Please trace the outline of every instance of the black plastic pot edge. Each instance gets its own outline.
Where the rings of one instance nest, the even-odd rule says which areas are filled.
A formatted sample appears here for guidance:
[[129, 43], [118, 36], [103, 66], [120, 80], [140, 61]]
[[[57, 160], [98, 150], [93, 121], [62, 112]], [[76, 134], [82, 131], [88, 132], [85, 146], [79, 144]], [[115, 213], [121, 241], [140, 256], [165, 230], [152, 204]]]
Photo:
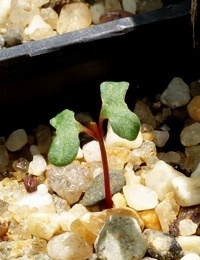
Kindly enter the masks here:
[[0, 66], [4, 66], [6, 67], [20, 58], [28, 59], [36, 56], [41, 55], [59, 50], [67, 46], [89, 42], [94, 41], [105, 38], [119, 36], [137, 29], [142, 26], [149, 25], [158, 22], [180, 17], [185, 16], [190, 14], [190, 10], [191, 4], [190, 0], [185, 0], [176, 4], [170, 5], [157, 10], [151, 11], [143, 14], [139, 14], [132, 17], [124, 18], [117, 20], [98, 25], [93, 26], [88, 28], [68, 33], [37, 41], [33, 41], [29, 42], [16, 46], [3, 49], [0, 52]]

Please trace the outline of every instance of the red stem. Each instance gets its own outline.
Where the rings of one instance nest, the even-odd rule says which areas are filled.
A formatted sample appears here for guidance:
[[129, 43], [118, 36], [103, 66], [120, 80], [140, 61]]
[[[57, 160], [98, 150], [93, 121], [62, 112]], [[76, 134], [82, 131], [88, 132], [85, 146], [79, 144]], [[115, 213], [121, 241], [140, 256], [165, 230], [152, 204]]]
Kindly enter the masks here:
[[103, 137], [104, 136], [103, 129], [103, 119], [100, 119], [99, 122], [99, 144], [101, 153], [102, 161], [104, 176], [105, 194], [107, 206], [108, 208], [112, 208], [113, 205], [111, 192], [110, 183], [109, 169], [108, 164], [106, 151], [104, 142]]
[[112, 208], [113, 205], [111, 192], [110, 183], [109, 169], [108, 164], [106, 151], [104, 143], [104, 138], [103, 140], [104, 135], [103, 130], [103, 121], [102, 117], [99, 121], [99, 125], [97, 126], [98, 125], [94, 122], [90, 122], [90, 129], [86, 128], [85, 127], [85, 132], [87, 133], [99, 142], [99, 143], [101, 154], [102, 163], [104, 176], [104, 180], [105, 194], [107, 206], [108, 208]]

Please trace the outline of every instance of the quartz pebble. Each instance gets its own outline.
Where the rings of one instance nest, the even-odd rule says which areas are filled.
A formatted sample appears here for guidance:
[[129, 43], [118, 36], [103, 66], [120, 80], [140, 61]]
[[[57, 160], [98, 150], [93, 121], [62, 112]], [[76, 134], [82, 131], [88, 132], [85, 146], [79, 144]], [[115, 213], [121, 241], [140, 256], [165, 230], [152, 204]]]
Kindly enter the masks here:
[[38, 154], [33, 156], [33, 160], [29, 163], [28, 173], [33, 175], [38, 176], [42, 175], [45, 171], [47, 165], [46, 161], [42, 155]]
[[59, 222], [59, 215], [55, 213], [44, 213], [36, 212], [30, 214], [27, 219], [27, 229], [30, 234], [36, 237], [40, 237], [39, 238], [48, 240], [58, 231], [60, 227]]
[[[141, 259], [145, 255], [147, 248], [147, 243], [144, 237], [136, 220], [133, 218], [126, 216], [110, 216], [107, 220], [105, 224], [95, 242], [94, 246], [98, 257], [109, 260], [113, 259], [117, 259], [121, 260], [126, 259], [126, 260], [137, 259]], [[126, 236], [123, 235], [126, 234]]]
[[82, 149], [83, 157], [85, 158], [86, 162], [102, 161], [101, 160], [101, 156], [100, 149], [98, 141], [94, 140], [90, 142], [89, 142], [84, 145], [83, 145]]
[[190, 253], [194, 253], [200, 256], [200, 246], [199, 248], [200, 241], [200, 237], [195, 235], [190, 235], [192, 236], [180, 236], [176, 237], [177, 242], [178, 242], [182, 249], [184, 253], [184, 255], [186, 255]]
[[194, 223], [194, 222], [189, 219], [184, 219], [180, 221], [179, 224], [179, 232], [181, 236], [189, 236], [195, 234], [197, 229], [198, 225]]
[[27, 135], [24, 129], [20, 129], [13, 131], [9, 136], [6, 141], [5, 144], [6, 148], [10, 151], [13, 152], [17, 151], [21, 149], [26, 145], [27, 141]]
[[155, 209], [155, 211], [157, 214], [163, 232], [169, 233], [169, 229], [171, 222], [172, 224], [174, 220], [176, 220], [178, 214], [180, 209], [180, 207], [177, 203], [174, 197], [174, 193], [172, 192], [168, 192], [170, 193], [167, 193], [164, 200], [159, 203]]
[[189, 206], [196, 205], [200, 204], [200, 186], [199, 184], [200, 180], [200, 176], [193, 177], [179, 176], [172, 180], [172, 184], [174, 188], [175, 199], [179, 205], [185, 207]]
[[187, 254], [180, 259], [182, 260], [200, 260], [200, 256], [194, 253], [189, 253]]
[[192, 146], [196, 145], [200, 143], [200, 123], [197, 122], [192, 124], [188, 126], [187, 126], [181, 131], [180, 138], [181, 143], [185, 146]]
[[46, 171], [47, 182], [54, 192], [55, 192], [62, 198], [66, 199], [69, 203], [70, 205], [78, 201], [83, 191], [85, 191], [89, 186], [92, 180], [92, 175], [89, 169], [86, 167], [75, 162], [65, 167], [54, 167]]
[[151, 209], [156, 207], [158, 203], [158, 196], [156, 192], [145, 186], [140, 184], [128, 184], [130, 185], [125, 185], [123, 188], [123, 192], [127, 202], [128, 206], [134, 209], [139, 211]]
[[161, 103], [167, 106], [172, 109], [186, 105], [190, 100], [190, 90], [188, 85], [184, 82], [182, 78], [178, 77], [174, 77], [163, 92], [160, 97], [160, 99]]
[[93, 251], [92, 246], [92, 245], [86, 242], [78, 233], [72, 232], [65, 232], [61, 234], [53, 237], [49, 240], [49, 241], [47, 245], [47, 251], [50, 257], [54, 259], [73, 259], [82, 260], [87, 259], [91, 256]]
[[160, 161], [157, 161], [154, 167], [148, 171], [147, 172], [145, 180], [145, 185], [149, 188], [157, 192], [159, 200], [161, 200], [165, 199], [166, 194], [173, 190], [173, 186], [172, 183], [173, 179], [177, 177], [178, 176], [184, 176], [183, 174], [176, 170], [172, 167], [163, 161], [162, 160], [158, 160]]
[[[37, 191], [30, 193], [26, 194], [23, 196], [17, 201], [15, 202], [19, 205], [26, 205], [32, 208], [37, 207], [35, 208], [40, 208], [44, 206], [48, 206], [50, 210], [51, 207], [50, 206], [53, 202], [52, 196], [48, 193], [48, 189], [47, 188], [44, 184], [41, 184], [37, 186]], [[53, 208], [54, 210], [54, 207]], [[45, 209], [46, 211], [46, 208]]]
[[89, 27], [91, 25], [92, 21], [90, 10], [87, 4], [80, 2], [76, 2], [78, 3], [71, 3], [63, 6], [60, 13], [57, 23], [57, 27], [56, 28], [58, 33], [61, 34], [73, 31], [78, 30]]

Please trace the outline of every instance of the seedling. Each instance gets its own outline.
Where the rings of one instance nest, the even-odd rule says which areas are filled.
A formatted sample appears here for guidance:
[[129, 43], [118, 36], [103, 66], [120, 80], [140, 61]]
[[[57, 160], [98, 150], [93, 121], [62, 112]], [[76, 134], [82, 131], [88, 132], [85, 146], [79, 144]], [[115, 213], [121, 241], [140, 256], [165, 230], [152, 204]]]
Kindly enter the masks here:
[[49, 150], [48, 157], [49, 161], [54, 165], [59, 167], [68, 165], [76, 158], [80, 144], [79, 135], [81, 132], [85, 132], [99, 142], [104, 176], [105, 194], [108, 209], [112, 207], [112, 198], [110, 186], [109, 170], [104, 140], [104, 135], [103, 124], [104, 120], [109, 120], [113, 131], [120, 137], [131, 141], [135, 140], [140, 129], [140, 122], [136, 114], [129, 110], [125, 101], [125, 96], [129, 86], [129, 82], [102, 82], [100, 88], [102, 103], [98, 123], [94, 122], [90, 122], [88, 127], [84, 126], [76, 120], [73, 111], [66, 109], [50, 120], [50, 124], [56, 129], [56, 133]]

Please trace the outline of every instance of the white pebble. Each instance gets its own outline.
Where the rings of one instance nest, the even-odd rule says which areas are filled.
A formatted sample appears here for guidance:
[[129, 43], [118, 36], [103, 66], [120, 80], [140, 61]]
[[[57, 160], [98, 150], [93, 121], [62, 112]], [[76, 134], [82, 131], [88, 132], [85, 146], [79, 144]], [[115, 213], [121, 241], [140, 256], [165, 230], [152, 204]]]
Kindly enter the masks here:
[[0, 24], [4, 24], [8, 16], [10, 10], [11, 4], [11, 0], [0, 0]]
[[200, 260], [200, 256], [194, 253], [191, 253], [187, 254], [183, 257], [182, 256], [181, 260]]
[[35, 208], [33, 207], [39, 208], [43, 207], [43, 206], [52, 204], [53, 203], [53, 199], [51, 195], [51, 194], [48, 193], [48, 189], [47, 188], [44, 184], [39, 184], [37, 188], [37, 191], [30, 193], [28, 193], [21, 198], [21, 199], [16, 202], [19, 205], [26, 205], [30, 207], [28, 208]]
[[42, 155], [38, 154], [33, 156], [33, 160], [29, 163], [28, 173], [36, 176], [41, 176], [44, 172], [46, 168], [47, 164], [46, 161]]
[[88, 162], [101, 161], [101, 155], [100, 151], [99, 142], [95, 140], [94, 140], [90, 142], [89, 142], [82, 147], [82, 149], [83, 155], [87, 163]]
[[141, 146], [143, 141], [143, 139], [141, 131], [139, 131], [137, 138], [135, 140], [131, 141], [125, 139], [120, 137], [115, 133], [114, 132], [110, 124], [111, 123], [108, 123], [107, 130], [106, 139], [105, 137], [105, 142], [106, 146], [121, 146], [126, 147], [131, 149], [135, 149]]
[[158, 196], [156, 192], [150, 189], [143, 185], [139, 184], [130, 184], [123, 187], [123, 192], [127, 202], [128, 206], [138, 211], [143, 210], [151, 209], [156, 207], [158, 203]]
[[200, 204], [200, 184], [199, 186], [200, 180], [200, 176], [191, 177], [187, 177], [183, 175], [184, 176], [179, 176], [175, 178], [172, 180], [172, 184], [174, 188], [175, 199], [179, 205], [184, 207], [196, 205]]
[[185, 236], [189, 236], [195, 234], [197, 229], [198, 225], [191, 220], [189, 219], [184, 219], [180, 221], [179, 224], [179, 231], [180, 235]]
[[162, 160], [158, 160], [160, 161], [157, 161], [154, 167], [148, 171], [147, 172], [145, 180], [145, 185], [150, 188], [157, 192], [159, 200], [161, 201], [165, 199], [166, 194], [174, 190], [173, 188], [172, 181], [175, 177], [180, 176], [185, 176], [180, 172], [176, 171], [174, 168], [163, 161]]
[[138, 0], [122, 0], [122, 4], [124, 11], [130, 12], [130, 13], [134, 14], [136, 13], [137, 5]]
[[39, 40], [45, 38], [51, 37], [56, 35], [56, 33], [48, 23], [46, 23], [40, 15], [35, 15], [28, 26], [28, 27], [25, 28], [24, 33], [30, 37], [30, 39], [35, 40]]
[[185, 255], [188, 254], [193, 253], [199, 255], [200, 255], [200, 237], [195, 235], [191, 235], [193, 236], [180, 236], [176, 237], [177, 242], [179, 243], [182, 248]]
[[58, 231], [60, 227], [59, 224], [59, 215], [56, 213], [44, 213], [34, 212], [29, 215], [27, 219], [27, 228], [30, 233], [34, 236], [40, 238], [48, 240]]
[[5, 144], [6, 147], [9, 151], [14, 152], [19, 150], [23, 148], [27, 143], [28, 139], [27, 140], [27, 135], [24, 129], [19, 129], [14, 131], [9, 135], [9, 136], [6, 141]]
[[92, 21], [94, 24], [98, 24], [100, 23], [99, 19], [101, 15], [105, 13], [105, 7], [103, 2], [97, 2], [99, 3], [94, 3], [91, 7], [90, 5], [90, 10], [92, 17]]
[[79, 147], [77, 155], [75, 159], [79, 159], [83, 158], [83, 152], [81, 148]]
[[63, 6], [60, 12], [60, 14], [57, 23], [57, 28], [56, 28], [58, 33], [61, 34], [69, 32], [76, 30], [78, 30], [89, 27], [91, 25], [92, 19], [91, 15], [90, 10], [87, 4], [81, 2], [77, 3], [72, 3], [64, 5]]
[[47, 245], [47, 251], [49, 256], [54, 259], [87, 259], [92, 255], [92, 251], [93, 251], [92, 245], [88, 244], [78, 233], [72, 232], [66, 232], [59, 235], [52, 237], [49, 241]]

